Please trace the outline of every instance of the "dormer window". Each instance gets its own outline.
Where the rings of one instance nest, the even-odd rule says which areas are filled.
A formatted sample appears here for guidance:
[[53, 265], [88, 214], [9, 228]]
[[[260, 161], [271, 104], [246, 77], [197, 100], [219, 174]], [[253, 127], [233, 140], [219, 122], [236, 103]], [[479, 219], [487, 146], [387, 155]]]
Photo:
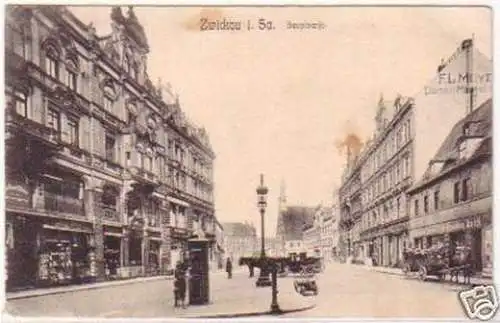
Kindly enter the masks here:
[[468, 141], [464, 140], [460, 142], [458, 146], [458, 155], [460, 159], [464, 158], [466, 157], [467, 143], [467, 142]]
[[440, 161], [434, 161], [436, 162], [432, 162], [432, 164], [430, 166], [430, 170], [433, 175], [434, 175], [440, 172], [444, 164], [444, 162]]

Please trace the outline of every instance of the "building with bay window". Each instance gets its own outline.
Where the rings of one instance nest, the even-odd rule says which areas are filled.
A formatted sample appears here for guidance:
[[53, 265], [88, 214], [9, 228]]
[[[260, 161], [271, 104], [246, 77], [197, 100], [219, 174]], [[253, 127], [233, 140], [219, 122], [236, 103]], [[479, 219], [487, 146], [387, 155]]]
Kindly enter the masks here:
[[6, 190], [7, 284], [9, 289], [46, 285], [158, 274], [172, 267], [184, 254], [187, 240], [199, 227], [211, 242], [211, 255], [216, 251], [216, 222], [213, 200], [213, 164], [215, 156], [206, 131], [187, 120], [175, 95], [161, 86], [154, 86], [148, 76], [147, 59], [149, 48], [146, 35], [131, 6], [125, 15], [119, 6], [111, 9], [111, 34], [98, 36], [92, 24], [84, 24], [66, 6], [8, 6], [6, 10], [6, 37], [5, 50]]

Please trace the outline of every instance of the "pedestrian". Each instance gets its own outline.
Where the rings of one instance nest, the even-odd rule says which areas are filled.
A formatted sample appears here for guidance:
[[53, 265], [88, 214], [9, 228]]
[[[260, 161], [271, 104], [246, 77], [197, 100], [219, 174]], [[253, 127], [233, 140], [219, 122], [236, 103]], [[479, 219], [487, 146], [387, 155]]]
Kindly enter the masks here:
[[232, 277], [232, 263], [230, 258], [228, 256], [226, 263], [226, 271], [228, 275], [228, 279], [231, 279]]
[[186, 286], [186, 276], [185, 278], [186, 273], [185, 266], [180, 262], [182, 261], [178, 261], [174, 272], [174, 307], [178, 307], [180, 301], [181, 306], [185, 309]]
[[252, 262], [250, 261], [248, 265], [249, 269], [249, 277], [254, 277], [254, 266]]

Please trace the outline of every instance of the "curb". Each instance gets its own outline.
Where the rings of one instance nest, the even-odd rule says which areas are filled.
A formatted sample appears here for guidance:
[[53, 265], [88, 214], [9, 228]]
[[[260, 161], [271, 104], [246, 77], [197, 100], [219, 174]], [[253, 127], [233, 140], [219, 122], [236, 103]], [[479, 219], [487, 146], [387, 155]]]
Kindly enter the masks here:
[[37, 290], [33, 290], [33, 293], [29, 293], [23, 294], [23, 292], [18, 292], [19, 294], [15, 292], [10, 295], [6, 294], [5, 297], [6, 301], [30, 298], [43, 296], [50, 295], [61, 294], [78, 291], [87, 290], [98, 289], [110, 287], [121, 286], [129, 284], [133, 284], [153, 281], [160, 280], [169, 280], [173, 278], [170, 276], [157, 276], [153, 277], [134, 279], [127, 279], [118, 281], [110, 282], [93, 283], [89, 284], [81, 285], [77, 285], [66, 288], [62, 288], [57, 290], [51, 290], [49, 289], [45, 290], [41, 289]]
[[258, 312], [237, 313], [231, 314], [223, 314], [207, 315], [187, 317], [185, 318], [198, 319], [206, 319], [229, 318], [234, 318], [249, 317], [269, 315], [277, 316], [292, 313], [306, 311], [315, 308], [316, 304], [294, 309], [281, 310], [279, 313], [272, 313], [271, 310]]

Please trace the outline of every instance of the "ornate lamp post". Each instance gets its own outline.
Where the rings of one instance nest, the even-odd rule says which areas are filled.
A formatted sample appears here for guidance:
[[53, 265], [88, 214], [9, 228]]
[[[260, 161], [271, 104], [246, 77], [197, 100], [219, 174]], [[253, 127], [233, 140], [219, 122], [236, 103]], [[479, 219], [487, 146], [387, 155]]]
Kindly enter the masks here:
[[264, 177], [262, 173], [260, 176], [260, 184], [256, 191], [258, 198], [258, 207], [260, 212], [261, 218], [261, 242], [260, 265], [260, 273], [257, 281], [256, 282], [257, 287], [271, 286], [271, 281], [269, 277], [269, 273], [268, 262], [266, 258], [265, 251], [265, 240], [264, 221], [264, 217], [265, 211], [267, 204], [267, 198], [268, 188], [264, 184]]

